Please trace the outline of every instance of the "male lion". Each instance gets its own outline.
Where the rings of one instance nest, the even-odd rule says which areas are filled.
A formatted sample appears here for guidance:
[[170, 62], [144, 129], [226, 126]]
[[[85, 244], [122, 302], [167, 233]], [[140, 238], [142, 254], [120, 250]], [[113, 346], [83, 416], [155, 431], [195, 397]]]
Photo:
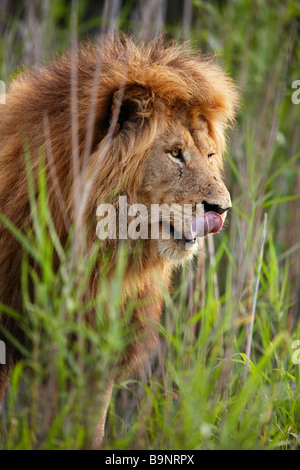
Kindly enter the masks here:
[[[155, 325], [159, 322], [162, 309], [162, 297], [152, 272], [159, 273], [163, 286], [170, 288], [172, 267], [188, 258], [197, 250], [196, 238], [200, 235], [199, 223], [202, 228], [202, 235], [219, 232], [231, 203], [229, 192], [222, 181], [222, 157], [225, 147], [224, 129], [233, 120], [237, 101], [237, 90], [231, 79], [211, 60], [192, 53], [185, 47], [164, 44], [162, 38], [136, 45], [129, 37], [108, 37], [99, 46], [85, 45], [40, 68], [36, 68], [21, 75], [12, 82], [5, 104], [0, 109], [0, 212], [24, 233], [32, 223], [27, 180], [25, 146], [28, 150], [35, 180], [42, 148], [46, 154], [47, 187], [49, 204], [56, 230], [62, 243], [66, 241], [68, 234], [61, 205], [65, 207], [68, 218], [72, 221], [82, 220], [80, 227], [86, 231], [87, 248], [96, 242], [96, 210], [101, 203], [112, 201], [116, 206], [119, 195], [127, 196], [127, 204], [140, 203], [150, 208], [152, 204], [203, 205], [205, 213], [192, 219], [189, 236], [176, 240], [173, 224], [170, 239], [143, 239], [142, 249], [129, 258], [123, 287], [124, 306], [134, 290], [138, 299], [153, 299], [133, 313], [133, 321], [139, 325], [139, 339], [133, 338], [122, 363], [123, 370], [132, 371], [153, 348], [156, 341]], [[23, 248], [2, 222], [0, 228], [0, 302], [22, 313], [22, 299], [20, 273]], [[7, 365], [0, 365], [0, 401], [3, 397], [10, 371], [17, 357], [12, 345], [7, 344]], [[115, 376], [114, 372], [108, 386], [102, 415], [94, 440], [94, 448], [101, 445], [107, 408]], [[1, 313], [2, 328], [21, 339], [22, 335], [13, 319]], [[105, 241], [111, 252], [112, 271], [119, 244], [119, 239]], [[93, 273], [88, 296], [96, 296], [98, 264]], [[85, 184], [78, 198], [74, 178]], [[59, 190], [61, 201], [56, 197]]]

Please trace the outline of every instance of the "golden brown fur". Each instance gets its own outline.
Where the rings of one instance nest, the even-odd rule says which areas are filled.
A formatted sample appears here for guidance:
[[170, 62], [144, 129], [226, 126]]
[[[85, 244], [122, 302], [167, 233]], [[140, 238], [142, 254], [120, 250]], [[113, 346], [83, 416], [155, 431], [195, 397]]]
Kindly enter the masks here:
[[[45, 150], [47, 157], [47, 179], [49, 203], [57, 231], [62, 242], [66, 240], [68, 232], [68, 221], [77, 223], [86, 230], [88, 248], [96, 241], [96, 208], [100, 203], [117, 200], [118, 194], [127, 195], [129, 203], [138, 202], [149, 206], [154, 203], [180, 204], [208, 202], [226, 208], [230, 205], [230, 195], [221, 180], [222, 158], [225, 147], [224, 131], [229, 122], [233, 120], [237, 99], [236, 89], [232, 82], [214, 62], [197, 55], [180, 46], [164, 46], [162, 39], [136, 45], [129, 37], [115, 38], [110, 37], [99, 47], [88, 45], [82, 46], [74, 56], [68, 53], [42, 68], [29, 71], [19, 77], [11, 84], [6, 105], [0, 107], [0, 211], [23, 232], [31, 223], [31, 219], [23, 144], [27, 143], [35, 177], [41, 148]], [[134, 291], [139, 298], [151, 297], [153, 302], [135, 312], [133, 318], [148, 339], [148, 345], [135, 341], [127, 351], [126, 363], [131, 370], [155, 344], [155, 335], [150, 326], [159, 322], [162, 306], [162, 300], [153, 278], [153, 270], [160, 274], [163, 284], [169, 289], [172, 266], [191, 255], [176, 240], [146, 240], [139, 254], [130, 257], [124, 285], [124, 304]], [[0, 232], [0, 301], [18, 310], [22, 310], [20, 287], [20, 266], [23, 249], [1, 223]], [[8, 349], [9, 365], [1, 367], [2, 396], [10, 366], [15, 359], [15, 353]], [[169, 151], [179, 147], [184, 151], [186, 163], [175, 161]], [[3, 315], [1, 322], [14, 334], [20, 335], [17, 325]], [[117, 252], [118, 240], [109, 244], [113, 252], [112, 269]], [[91, 295], [95, 295], [97, 287], [95, 279], [91, 279]], [[78, 101], [73, 99], [78, 83]], [[78, 169], [75, 161], [78, 149]], [[58, 200], [57, 190], [62, 200]]]

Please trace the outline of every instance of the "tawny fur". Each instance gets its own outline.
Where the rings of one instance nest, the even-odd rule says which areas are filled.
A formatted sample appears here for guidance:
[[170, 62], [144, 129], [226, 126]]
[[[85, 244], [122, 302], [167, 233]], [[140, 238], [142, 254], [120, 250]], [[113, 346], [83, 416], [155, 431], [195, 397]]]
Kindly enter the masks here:
[[[230, 196], [222, 181], [222, 157], [225, 147], [225, 128], [233, 120], [237, 101], [236, 88], [232, 81], [213, 61], [191, 53], [186, 47], [173, 45], [165, 46], [162, 38], [137, 45], [129, 37], [117, 38], [109, 37], [100, 46], [84, 45], [74, 55], [67, 53], [49, 64], [22, 74], [10, 86], [5, 106], [0, 106], [0, 211], [24, 233], [32, 221], [29, 201], [24, 148], [28, 149], [35, 179], [42, 149], [47, 156], [47, 187], [49, 203], [56, 229], [62, 242], [66, 241], [69, 229], [67, 219], [71, 223], [77, 220], [80, 210], [88, 248], [96, 241], [96, 208], [100, 203], [117, 201], [118, 195], [126, 195], [129, 203], [140, 202], [148, 207], [154, 203], [181, 204], [206, 202], [226, 207], [230, 204]], [[159, 290], [154, 281], [153, 272], [159, 273], [164, 287], [170, 289], [172, 266], [190, 256], [175, 240], [148, 240], [142, 245], [142, 249], [130, 257], [124, 281], [124, 305], [133, 292], [139, 299], [152, 297], [153, 301], [134, 313], [134, 320], [145, 334], [143, 342], [134, 341], [127, 351], [124, 366], [131, 371], [154, 347], [156, 338], [154, 325], [159, 322], [163, 303]], [[21, 312], [20, 265], [24, 251], [8, 230], [0, 224], [0, 301]], [[83, 202], [74, 198], [74, 153], [77, 149], [82, 182], [92, 182]], [[0, 368], [0, 401], [3, 396], [10, 369], [17, 357], [12, 348], [8, 347], [8, 364]], [[17, 324], [2, 313], [1, 322], [12, 334], [22, 338]], [[180, 147], [185, 155], [185, 165], [172, 160], [170, 150]], [[112, 271], [118, 248], [118, 240], [108, 245], [112, 252]], [[91, 278], [89, 295], [96, 295], [97, 287], [95, 280]], [[74, 128], [78, 145], [74, 149]], [[57, 183], [62, 201], [57, 198]], [[74, 89], [78, 97], [74, 105]], [[102, 267], [98, 264], [94, 272]], [[74, 87], [72, 95], [72, 75]], [[93, 120], [89, 118], [94, 111]], [[214, 155], [208, 158], [212, 150]]]

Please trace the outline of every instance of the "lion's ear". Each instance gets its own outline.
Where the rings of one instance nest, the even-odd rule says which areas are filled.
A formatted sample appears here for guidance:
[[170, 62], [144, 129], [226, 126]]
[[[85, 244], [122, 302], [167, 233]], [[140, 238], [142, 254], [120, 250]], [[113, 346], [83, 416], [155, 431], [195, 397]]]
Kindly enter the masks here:
[[114, 134], [116, 134], [122, 130], [127, 122], [134, 123], [138, 125], [142, 124], [143, 120], [152, 114], [153, 105], [153, 98], [148, 91], [144, 87], [137, 85], [133, 85], [116, 91], [113, 95], [110, 118], [110, 126]]

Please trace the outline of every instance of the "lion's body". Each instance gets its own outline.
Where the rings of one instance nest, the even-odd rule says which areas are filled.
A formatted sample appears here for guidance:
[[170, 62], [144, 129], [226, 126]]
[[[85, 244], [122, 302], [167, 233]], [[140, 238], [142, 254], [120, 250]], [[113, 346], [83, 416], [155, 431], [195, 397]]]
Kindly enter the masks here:
[[[232, 121], [237, 98], [235, 88], [231, 80], [211, 61], [190, 54], [185, 48], [174, 46], [165, 47], [160, 39], [137, 47], [129, 38], [118, 39], [108, 38], [101, 47], [84, 46], [73, 56], [67, 53], [48, 65], [25, 73], [12, 82], [5, 106], [0, 106], [0, 211], [23, 232], [31, 223], [24, 145], [28, 148], [34, 175], [37, 177], [40, 149], [44, 149], [47, 156], [47, 187], [49, 204], [58, 235], [64, 244], [68, 234], [65, 217], [73, 223], [80, 209], [87, 236], [87, 245], [91, 246], [96, 240], [96, 206], [120, 194], [127, 195], [129, 203], [138, 202], [149, 206], [154, 203], [180, 204], [208, 202], [226, 208], [230, 205], [230, 197], [221, 180], [222, 158], [225, 145], [224, 131], [228, 121]], [[124, 300], [134, 290], [140, 298], [154, 296], [153, 270], [159, 273], [166, 288], [170, 288], [172, 266], [186, 258], [187, 253], [173, 240], [162, 241], [148, 240], [139, 255], [131, 260], [124, 282]], [[1, 223], [0, 232], [0, 301], [22, 312], [20, 280], [20, 267], [23, 251], [20, 245]], [[152, 303], [135, 313], [135, 320], [146, 330], [148, 321], [153, 324], [159, 322], [163, 301], [158, 293]], [[83, 179], [93, 181], [82, 205], [74, 196], [74, 152], [78, 155], [80, 171], [85, 171]], [[137, 364], [146, 349], [136, 344], [128, 351], [128, 363]], [[185, 154], [184, 162], [172, 157], [169, 150], [180, 147]], [[2, 315], [2, 322], [12, 333], [18, 334], [17, 326]], [[9, 367], [1, 366], [1, 400]], [[150, 334], [148, 351], [155, 345], [155, 335]], [[9, 351], [9, 363], [14, 363], [13, 352]], [[66, 215], [57, 195], [58, 189]], [[213, 162], [206, 157], [214, 153]], [[117, 249], [117, 242], [111, 245], [112, 250]]]

